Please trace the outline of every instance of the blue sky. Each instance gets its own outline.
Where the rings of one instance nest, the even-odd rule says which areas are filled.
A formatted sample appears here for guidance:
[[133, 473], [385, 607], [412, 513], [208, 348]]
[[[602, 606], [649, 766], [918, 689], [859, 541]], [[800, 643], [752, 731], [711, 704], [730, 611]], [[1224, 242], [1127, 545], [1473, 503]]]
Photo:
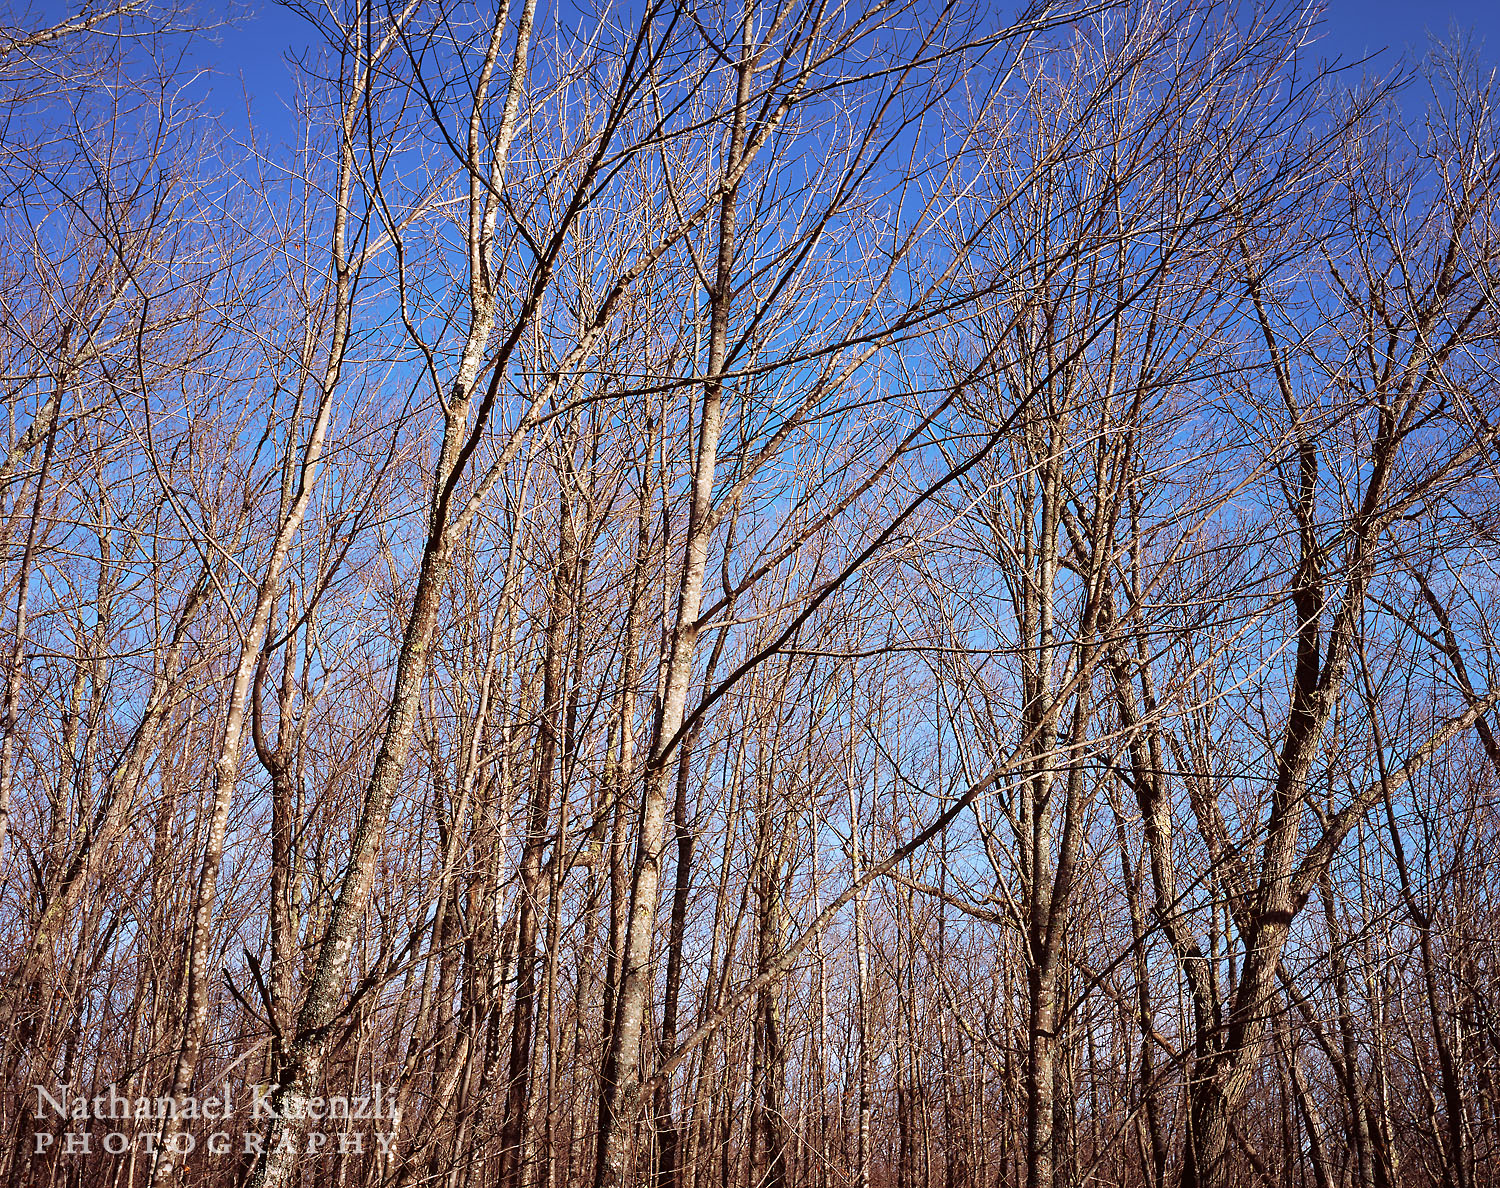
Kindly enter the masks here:
[[[291, 75], [284, 60], [289, 48], [308, 45], [309, 31], [304, 20], [272, 0], [250, 0], [236, 9], [249, 13], [201, 47], [201, 61], [218, 76], [211, 86], [210, 107], [222, 113], [233, 127], [245, 128], [245, 103], [247, 97], [263, 142], [289, 139], [288, 106], [291, 96]], [[1445, 38], [1453, 27], [1478, 36], [1485, 62], [1500, 66], [1500, 0], [1433, 0], [1429, 3], [1405, 3], [1401, 0], [1326, 0], [1320, 50], [1349, 64], [1374, 53], [1373, 70], [1393, 65], [1398, 54], [1410, 63], [1418, 62], [1430, 44], [1430, 33]], [[1420, 85], [1408, 95], [1414, 107], [1420, 107], [1426, 94]]]
[[[1369, 54], [1379, 54], [1379, 61], [1389, 62], [1395, 53], [1410, 61], [1419, 59], [1429, 44], [1429, 32], [1444, 37], [1453, 26], [1475, 34], [1481, 41], [1485, 60], [1500, 63], [1500, 3], [1477, 0], [1433, 0], [1427, 3], [1412, 3], [1401, 0], [1328, 0], [1321, 47], [1328, 54], [1350, 62]], [[269, 0], [251, 0], [249, 18], [224, 31], [204, 53], [207, 61], [221, 76], [214, 87], [216, 105], [236, 123], [242, 106], [241, 78], [259, 125], [270, 133], [284, 127], [291, 83], [283, 57], [290, 46], [306, 44], [307, 30], [302, 20]]]
[[1397, 52], [1424, 52], [1428, 44], [1428, 31], [1444, 37], [1453, 25], [1476, 34], [1483, 39], [1486, 60], [1494, 62], [1500, 47], [1500, 5], [1482, 0], [1435, 0], [1429, 3], [1412, 3], [1393, 0], [1332, 0], [1326, 5], [1325, 44], [1330, 51], [1349, 57], [1362, 56], [1388, 47]]

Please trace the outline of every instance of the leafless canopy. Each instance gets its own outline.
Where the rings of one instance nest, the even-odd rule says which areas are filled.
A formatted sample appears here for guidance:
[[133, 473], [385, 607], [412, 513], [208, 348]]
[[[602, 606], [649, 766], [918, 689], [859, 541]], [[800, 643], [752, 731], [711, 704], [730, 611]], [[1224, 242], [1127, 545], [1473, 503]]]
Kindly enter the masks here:
[[1325, 65], [1316, 11], [1208, 0], [1108, 4], [789, 0], [597, 3], [322, 0], [277, 10], [294, 48], [288, 118], [240, 134], [202, 60], [238, 18], [114, 0], [0, 13], [0, 379], [7, 405], [0, 500], [0, 1178], [6, 1185], [531, 1188], [1478, 1188], [1500, 1184], [1500, 690], [1492, 628], [1500, 611], [1500, 129], [1496, 80], [1463, 43], [1437, 47], [1415, 70]]

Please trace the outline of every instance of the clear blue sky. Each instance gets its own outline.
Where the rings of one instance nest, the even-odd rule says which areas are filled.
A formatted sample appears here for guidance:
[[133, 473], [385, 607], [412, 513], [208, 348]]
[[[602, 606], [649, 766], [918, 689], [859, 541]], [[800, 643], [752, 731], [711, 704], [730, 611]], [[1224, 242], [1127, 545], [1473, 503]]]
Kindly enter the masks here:
[[[1419, 61], [1429, 44], [1429, 32], [1444, 38], [1453, 26], [1478, 35], [1485, 61], [1500, 66], [1500, 0], [1429, 0], [1423, 4], [1395, 0], [1329, 0], [1320, 48], [1329, 57], [1338, 56], [1347, 62], [1378, 53], [1377, 62], [1391, 63], [1393, 55], [1400, 55], [1409, 62]], [[214, 47], [205, 47], [205, 61], [222, 75], [214, 87], [217, 106], [236, 124], [242, 107], [241, 77], [259, 126], [273, 135], [286, 128], [286, 101], [290, 95], [289, 76], [282, 57], [291, 45], [306, 44], [307, 30], [301, 20], [269, 0], [251, 0], [249, 10], [255, 14], [222, 33]]]
[[1425, 4], [1388, 0], [1331, 0], [1326, 6], [1324, 46], [1332, 53], [1354, 58], [1389, 47], [1394, 52], [1421, 55], [1429, 45], [1428, 31], [1445, 38], [1452, 25], [1482, 37], [1485, 57], [1492, 63], [1500, 59], [1500, 7], [1494, 0], [1430, 0]]

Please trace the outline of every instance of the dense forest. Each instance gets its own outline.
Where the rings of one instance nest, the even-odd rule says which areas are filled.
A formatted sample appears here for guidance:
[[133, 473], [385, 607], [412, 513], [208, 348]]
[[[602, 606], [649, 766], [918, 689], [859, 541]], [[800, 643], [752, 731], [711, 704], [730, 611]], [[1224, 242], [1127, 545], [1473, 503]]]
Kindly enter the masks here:
[[257, 127], [224, 70], [245, 15], [147, 0], [87, 0], [83, 7], [7, 5], [0, 17], [0, 855], [0, 1183], [23, 1188], [229, 1188], [1490, 1188], [1500, 1173], [1500, 81], [1461, 35], [1416, 60], [1343, 61], [1322, 50], [1320, 13], [1275, 1], [844, 0], [289, 0], [286, 110]]

